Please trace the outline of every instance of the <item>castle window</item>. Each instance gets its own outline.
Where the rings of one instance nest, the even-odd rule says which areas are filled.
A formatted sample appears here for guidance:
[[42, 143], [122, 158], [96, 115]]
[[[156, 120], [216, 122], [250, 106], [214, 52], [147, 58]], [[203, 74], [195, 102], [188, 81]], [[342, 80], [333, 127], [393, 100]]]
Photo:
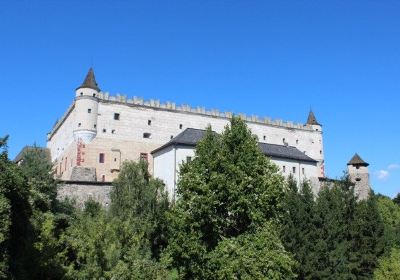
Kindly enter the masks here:
[[181, 123], [179, 126], [179, 129], [182, 129], [183, 127], [183, 125]]
[[111, 132], [113, 135], [115, 133], [115, 129], [114, 128]]
[[361, 178], [356, 178], [356, 181], [359, 182], [361, 181]]
[[102, 132], [105, 133], [106, 133], [106, 129], [103, 129]]
[[114, 120], [120, 120], [120, 114], [118, 113], [114, 113]]
[[147, 162], [148, 160], [148, 154], [146, 153], [140, 153], [140, 160], [145, 161]]
[[296, 167], [291, 168], [294, 170], [292, 170], [294, 175], [296, 172]]
[[151, 138], [151, 133], [143, 133], [143, 138], [147, 138], [147, 139]]
[[78, 123], [78, 127], [81, 127], [81, 123]]
[[299, 140], [297, 138], [296, 143], [297, 144], [299, 144]]
[[83, 92], [82, 93], [81, 91], [80, 96], [83, 96]]
[[89, 113], [91, 113], [91, 109], [89, 107], [88, 112]]
[[264, 142], [266, 140], [266, 136], [264, 134], [263, 138]]
[[148, 125], [151, 126], [151, 120], [148, 120]]
[[359, 169], [360, 167], [361, 166], [356, 166], [356, 169]]
[[282, 169], [283, 173], [286, 173], [286, 166], [283, 166]]
[[117, 158], [114, 158], [114, 162], [118, 161], [117, 160]]
[[105, 182], [105, 175], [102, 175], [102, 182]]
[[94, 128], [98, 127], [96, 126], [98, 125], [94, 124]]
[[173, 139], [173, 135], [172, 136], [171, 134], [170, 139]]
[[97, 94], [93, 93], [93, 97], [96, 97], [96, 95]]
[[187, 155], [186, 160], [187, 162], [191, 162], [192, 161], [192, 157], [188, 156]]
[[100, 153], [99, 156], [99, 163], [104, 163], [105, 161], [105, 154], [104, 153]]
[[322, 150], [320, 150], [320, 154], [322, 155]]
[[302, 168], [302, 174], [305, 175], [305, 168]]

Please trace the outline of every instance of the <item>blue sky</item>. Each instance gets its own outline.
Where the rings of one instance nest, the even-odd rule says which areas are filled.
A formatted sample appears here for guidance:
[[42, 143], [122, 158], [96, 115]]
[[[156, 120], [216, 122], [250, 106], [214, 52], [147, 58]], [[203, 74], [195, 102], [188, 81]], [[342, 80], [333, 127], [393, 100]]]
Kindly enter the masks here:
[[73, 100], [74, 90], [82, 81], [89, 67], [94, 67], [100, 87], [109, 92], [182, 103], [300, 122], [304, 122], [311, 106], [324, 128], [326, 171], [330, 177], [340, 177], [349, 159], [357, 152], [370, 164], [371, 181], [375, 191], [391, 196], [400, 192], [399, 106], [400, 100], [400, 1], [214, 1], [37, 1], [0, 1], [0, 135], [10, 134], [9, 151], [12, 159], [24, 145], [35, 143], [45, 146], [47, 133]]

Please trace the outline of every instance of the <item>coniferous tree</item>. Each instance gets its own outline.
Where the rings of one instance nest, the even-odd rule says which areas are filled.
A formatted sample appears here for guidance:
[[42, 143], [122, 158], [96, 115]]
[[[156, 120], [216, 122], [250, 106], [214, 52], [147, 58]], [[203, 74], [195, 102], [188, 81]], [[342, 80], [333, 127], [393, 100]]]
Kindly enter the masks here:
[[302, 182], [299, 190], [297, 186], [297, 182], [291, 176], [288, 179], [289, 190], [286, 199], [286, 206], [287, 212], [283, 219], [282, 234], [282, 240], [287, 250], [293, 254], [294, 258], [297, 262], [297, 266], [295, 271], [298, 279], [305, 279], [313, 270], [312, 264], [310, 263], [312, 255], [311, 254], [314, 244], [313, 233], [315, 232], [314, 219], [315, 203], [313, 194], [309, 184], [307, 181]]

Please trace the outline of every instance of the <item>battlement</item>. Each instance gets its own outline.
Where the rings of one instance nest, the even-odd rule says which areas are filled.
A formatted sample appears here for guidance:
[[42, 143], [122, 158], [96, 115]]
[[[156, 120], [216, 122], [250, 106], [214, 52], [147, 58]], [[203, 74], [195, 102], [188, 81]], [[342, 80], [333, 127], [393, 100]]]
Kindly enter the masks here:
[[291, 121], [284, 121], [279, 119], [273, 120], [267, 117], [260, 117], [256, 115], [247, 116], [246, 114], [241, 113], [237, 114], [232, 112], [221, 112], [216, 109], [207, 110], [206, 108], [197, 106], [198, 107], [192, 107], [186, 104], [176, 105], [176, 103], [172, 102], [161, 103], [160, 100], [151, 99], [149, 100], [145, 100], [142, 98], [134, 96], [133, 98], [129, 98], [125, 95], [118, 94], [114, 96], [109, 94], [108, 92], [100, 92], [98, 96], [99, 100], [105, 102], [112, 102], [134, 106], [172, 111], [183, 113], [188, 113], [201, 115], [221, 118], [225, 118], [230, 119], [233, 115], [237, 115], [244, 120], [248, 122], [256, 123], [261, 124], [272, 126], [283, 127], [289, 129], [296, 129], [301, 130], [314, 131], [311, 126], [299, 123], [295, 123]]

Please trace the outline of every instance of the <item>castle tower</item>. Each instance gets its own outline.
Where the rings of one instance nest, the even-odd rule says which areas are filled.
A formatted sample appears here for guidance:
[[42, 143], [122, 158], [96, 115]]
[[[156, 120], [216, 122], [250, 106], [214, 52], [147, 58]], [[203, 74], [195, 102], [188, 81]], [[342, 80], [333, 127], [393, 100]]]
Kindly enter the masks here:
[[95, 137], [97, 133], [98, 100], [98, 95], [100, 90], [95, 79], [94, 73], [92, 68], [90, 68], [81, 86], [76, 89], [75, 106], [75, 128], [73, 132], [75, 141], [81, 141], [84, 143], [88, 143], [92, 141]]
[[368, 168], [369, 164], [367, 163], [356, 153], [353, 157], [348, 164], [348, 172], [351, 182], [355, 183], [354, 190], [355, 194], [358, 196], [359, 200], [363, 200], [367, 199], [371, 190], [369, 182], [369, 173]]
[[314, 131], [316, 131], [320, 133], [319, 139], [315, 140], [318, 142], [315, 142], [311, 143], [315, 146], [312, 151], [314, 151], [309, 155], [312, 157], [316, 160], [318, 161], [319, 174], [318, 177], [323, 178], [325, 177], [324, 157], [323, 142], [322, 135], [323, 131], [322, 130], [322, 126], [317, 120], [313, 111], [311, 109], [309, 113], [306, 124], [306, 126], [310, 126]]

